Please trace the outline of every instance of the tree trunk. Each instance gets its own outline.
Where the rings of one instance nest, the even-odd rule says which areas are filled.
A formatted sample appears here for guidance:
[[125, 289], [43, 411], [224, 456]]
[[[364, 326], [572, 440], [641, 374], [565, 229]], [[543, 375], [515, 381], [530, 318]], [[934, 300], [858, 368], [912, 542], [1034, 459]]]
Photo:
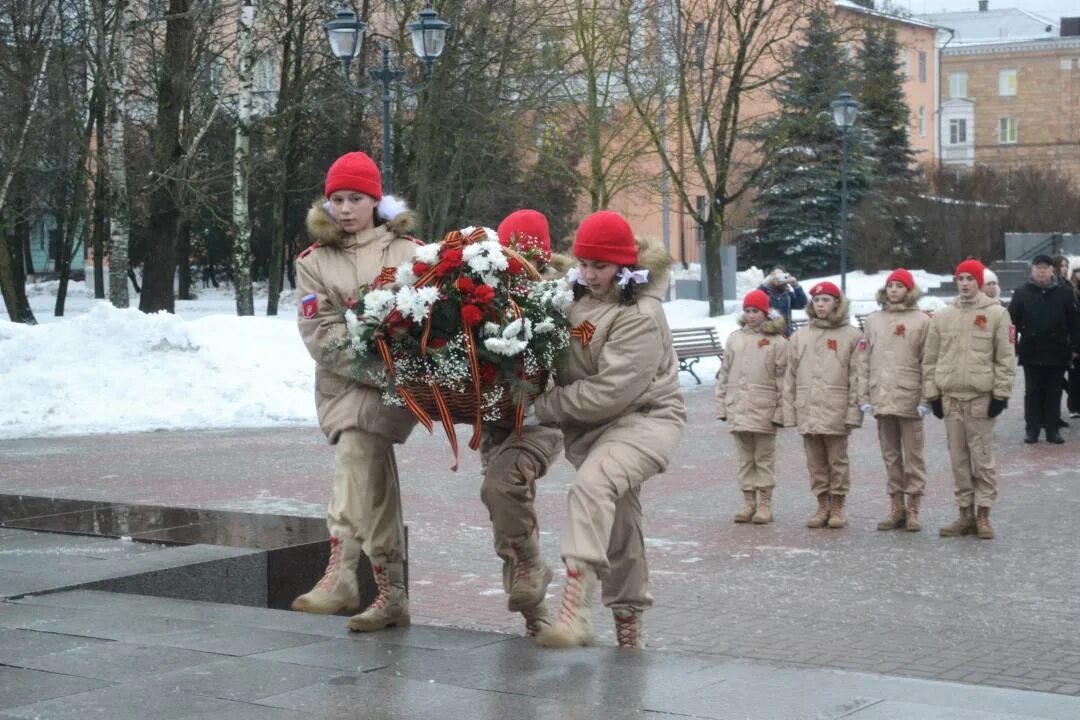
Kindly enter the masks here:
[[15, 260], [9, 239], [6, 234], [0, 231], [0, 293], [3, 297], [7, 311], [11, 321], [33, 325], [37, 324], [25, 292], [25, 283], [16, 281]]
[[283, 283], [283, 274], [291, 269], [291, 253], [285, 253], [288, 216], [288, 190], [292, 177], [291, 168], [295, 166], [295, 139], [297, 123], [293, 110], [301, 102], [303, 95], [303, 38], [302, 29], [292, 22], [294, 9], [293, 0], [285, 0], [285, 18], [290, 21], [289, 30], [284, 39], [276, 116], [280, 119], [277, 130], [278, 143], [274, 153], [277, 166], [277, 181], [271, 201], [272, 213], [267, 309], [267, 316], [276, 316]]
[[191, 220], [185, 215], [181, 214], [177, 227], [178, 297], [183, 300], [191, 300], [195, 299], [192, 293], [191, 232]]
[[711, 317], [723, 315], [725, 311], [724, 304], [723, 279], [720, 252], [722, 224], [722, 218], [716, 212], [709, 212], [703, 224], [704, 247], [705, 257], [705, 276], [707, 280], [708, 291], [709, 313]]
[[[241, 10], [239, 29], [238, 67], [237, 80], [239, 84], [238, 111], [235, 132], [233, 163], [233, 227], [234, 233], [233, 262], [237, 315], [249, 316], [254, 314], [251, 271], [252, 258], [251, 245], [251, 223], [248, 199], [250, 161], [251, 105], [253, 86], [253, 68], [254, 62], [252, 36], [255, 9], [250, 0], [246, 0]], [[275, 268], [271, 265], [270, 273], [275, 274]]]
[[123, 0], [116, 53], [110, 66], [110, 89], [111, 101], [110, 122], [106, 152], [109, 175], [110, 238], [109, 243], [109, 300], [115, 307], [125, 308], [129, 307], [128, 282], [129, 269], [130, 211], [128, 197], [125, 156], [125, 128], [127, 104], [127, 86], [134, 32], [131, 3]]
[[[106, 144], [105, 130], [106, 112], [105, 104], [101, 99], [105, 92], [95, 92], [93, 100], [94, 104], [91, 109], [92, 122], [94, 129], [96, 145], [98, 150], [95, 162], [94, 189], [91, 222], [95, 299], [106, 299], [105, 288], [104, 263], [106, 249], [108, 185], [106, 159], [103, 155]], [[77, 197], [86, 194], [77, 190]], [[80, 171], [79, 178], [84, 175]]]
[[170, 0], [166, 27], [163, 65], [158, 86], [158, 107], [155, 140], [155, 167], [149, 201], [150, 214], [148, 239], [143, 267], [143, 286], [140, 298], [140, 310], [147, 313], [166, 311], [175, 312], [175, 297], [174, 282], [177, 264], [177, 235], [181, 218], [178, 200], [181, 193], [180, 180], [176, 177], [184, 152], [181, 142], [181, 113], [188, 104], [191, 85], [191, 59], [193, 40], [193, 20], [189, 13], [191, 0]]

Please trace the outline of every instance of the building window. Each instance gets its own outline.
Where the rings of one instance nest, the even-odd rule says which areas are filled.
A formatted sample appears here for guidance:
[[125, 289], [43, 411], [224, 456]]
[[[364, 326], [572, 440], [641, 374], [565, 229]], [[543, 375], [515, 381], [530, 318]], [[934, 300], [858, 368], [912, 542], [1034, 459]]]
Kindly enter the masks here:
[[965, 72], [949, 73], [949, 98], [968, 98], [968, 74]]
[[926, 52], [920, 50], [918, 53], [918, 72], [919, 82], [924, 83], [927, 81], [927, 57]]
[[1007, 117], [1002, 117], [999, 121], [999, 144], [1014, 144], [1018, 143], [1017, 126], [1016, 118]]
[[966, 119], [951, 119], [949, 122], [949, 143], [954, 145], [959, 144], [966, 144], [967, 140], [967, 123]]
[[903, 48], [900, 52], [902, 53], [902, 63], [903, 75], [905, 80], [910, 80], [912, 76], [911, 70], [910, 51]]
[[998, 92], [999, 96], [1013, 96], [1017, 95], [1018, 86], [1017, 69], [1008, 69], [999, 71]]
[[926, 119], [925, 106], [920, 106], [918, 110], [917, 123], [918, 134], [924, 138], [926, 135]]
[[253, 78], [254, 90], [257, 92], [272, 92], [276, 91], [276, 57], [270, 54], [263, 54], [258, 57], [253, 68]]

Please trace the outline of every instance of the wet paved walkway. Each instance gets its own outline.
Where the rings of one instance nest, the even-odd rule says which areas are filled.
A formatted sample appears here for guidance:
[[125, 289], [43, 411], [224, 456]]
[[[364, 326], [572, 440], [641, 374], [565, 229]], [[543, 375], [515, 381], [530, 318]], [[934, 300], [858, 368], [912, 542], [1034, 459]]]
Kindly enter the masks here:
[[[813, 509], [799, 435], [785, 430], [778, 445], [776, 523], [766, 527], [737, 526], [730, 521], [739, 504], [732, 438], [713, 417], [710, 385], [686, 392], [691, 425], [672, 469], [645, 485], [644, 498], [655, 608], [646, 615], [649, 647], [688, 653], [706, 662], [777, 661], [786, 667], [851, 670], [1080, 696], [1080, 423], [1065, 429], [1066, 445], [1023, 445], [1019, 381], [1012, 405], [996, 428], [1001, 500], [993, 515], [998, 540], [940, 539], [935, 531], [953, 518], [952, 485], [942, 423], [931, 418], [927, 424], [929, 482], [922, 533], [877, 532], [874, 525], [888, 510], [873, 421], [852, 436], [853, 489], [847, 530], [808, 530], [803, 524]], [[0, 492], [276, 513], [320, 515], [329, 487], [333, 455], [314, 428], [197, 432], [0, 441]], [[506, 612], [486, 514], [478, 498], [479, 468], [476, 456], [465, 451], [459, 473], [452, 474], [446, 440], [417, 433], [399, 454], [406, 515], [410, 527], [412, 603], [415, 623], [484, 631], [519, 633], [518, 619]], [[556, 563], [564, 499], [572, 469], [562, 460], [542, 483], [539, 500], [545, 556]], [[600, 607], [595, 614], [602, 644], [613, 644], [609, 615]]]

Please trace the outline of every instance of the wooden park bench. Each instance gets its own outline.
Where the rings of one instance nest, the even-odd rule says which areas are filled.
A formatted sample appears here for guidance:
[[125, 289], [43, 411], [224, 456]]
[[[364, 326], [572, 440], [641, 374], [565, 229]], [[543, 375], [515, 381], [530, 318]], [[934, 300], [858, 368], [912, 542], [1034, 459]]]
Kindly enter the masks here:
[[714, 327], [696, 327], [676, 329], [671, 330], [673, 343], [679, 364], [679, 371], [689, 372], [700, 385], [701, 381], [694, 371], [692, 366], [704, 357], [716, 357], [723, 361], [723, 348], [718, 336]]

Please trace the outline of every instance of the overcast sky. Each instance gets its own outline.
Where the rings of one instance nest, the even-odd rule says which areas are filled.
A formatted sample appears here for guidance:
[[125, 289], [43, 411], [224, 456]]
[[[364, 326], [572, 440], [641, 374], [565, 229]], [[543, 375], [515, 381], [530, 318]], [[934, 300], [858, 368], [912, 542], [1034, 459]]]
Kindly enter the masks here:
[[[1063, 16], [1069, 17], [1080, 16], [1080, 0], [989, 0], [990, 9], [1020, 8], [1057, 21]], [[946, 11], [974, 11], [978, 9], [978, 0], [893, 0], [893, 4], [907, 8], [916, 14]]]

